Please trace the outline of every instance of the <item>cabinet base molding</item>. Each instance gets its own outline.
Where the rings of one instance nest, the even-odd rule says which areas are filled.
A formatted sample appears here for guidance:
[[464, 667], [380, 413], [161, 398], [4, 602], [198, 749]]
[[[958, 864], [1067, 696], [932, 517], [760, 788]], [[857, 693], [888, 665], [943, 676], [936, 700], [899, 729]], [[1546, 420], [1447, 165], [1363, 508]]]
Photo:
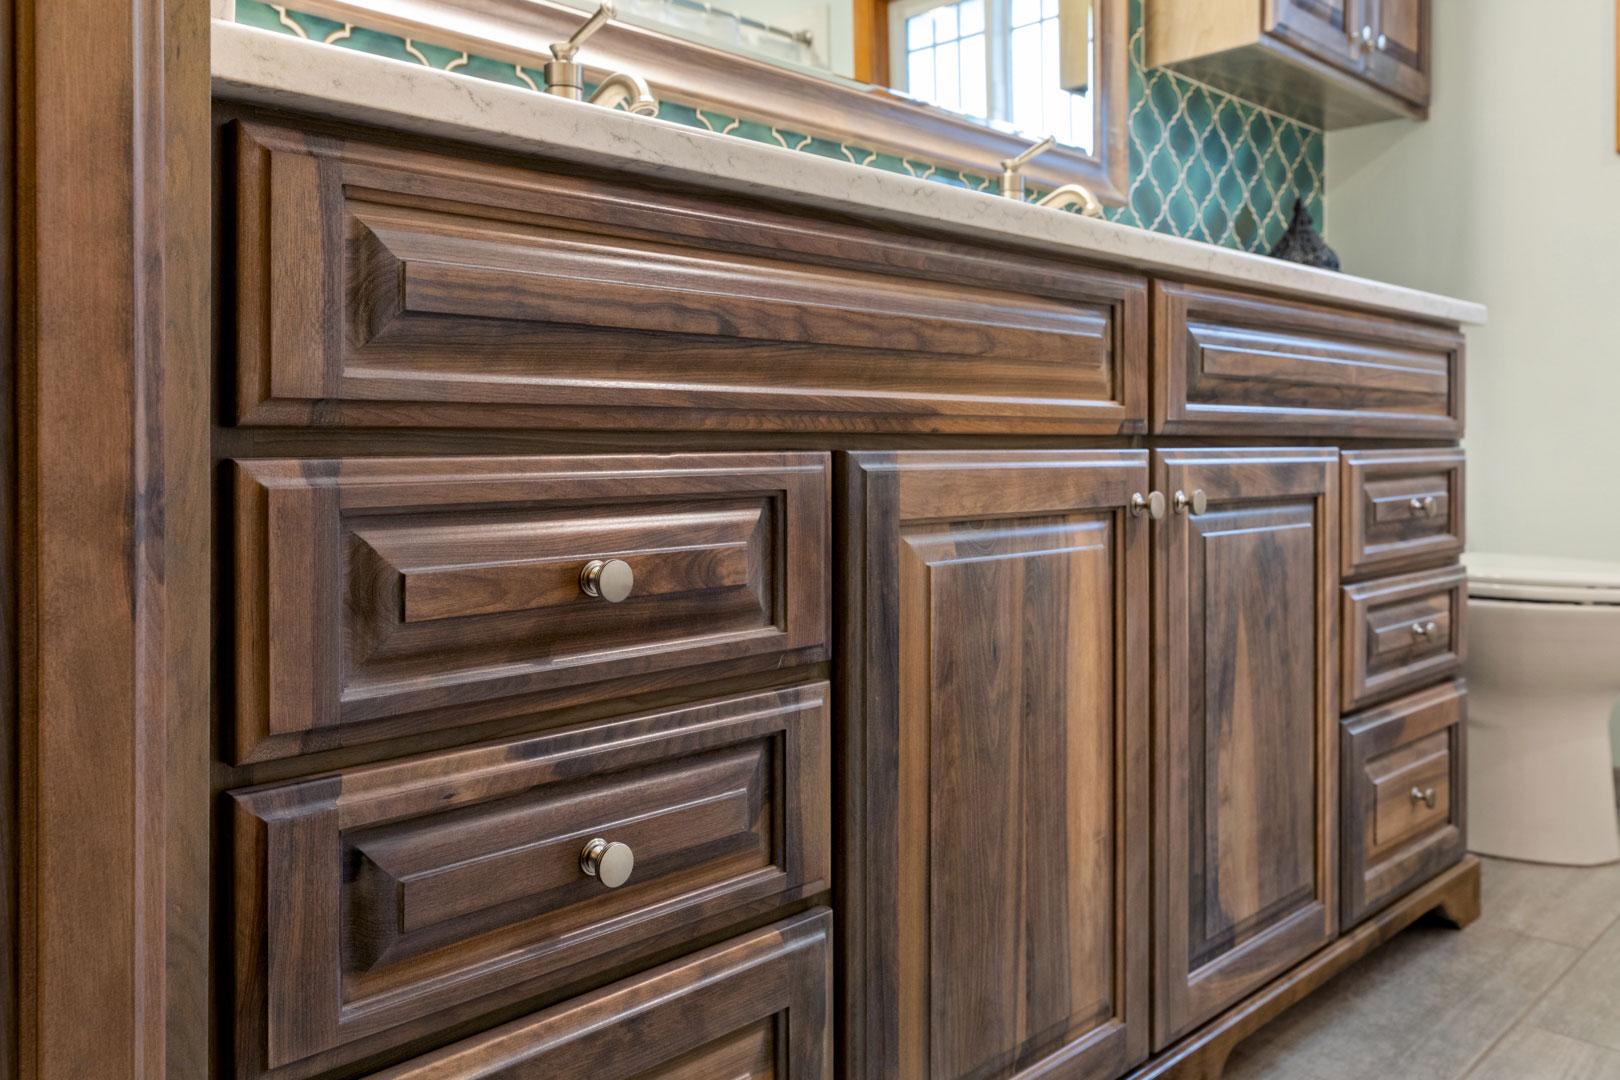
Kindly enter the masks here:
[[1460, 930], [1473, 922], [1480, 914], [1480, 862], [1470, 854], [1463, 860], [1304, 962], [1257, 993], [1176, 1044], [1132, 1074], [1126, 1080], [1221, 1080], [1229, 1054], [1239, 1043], [1430, 911]]

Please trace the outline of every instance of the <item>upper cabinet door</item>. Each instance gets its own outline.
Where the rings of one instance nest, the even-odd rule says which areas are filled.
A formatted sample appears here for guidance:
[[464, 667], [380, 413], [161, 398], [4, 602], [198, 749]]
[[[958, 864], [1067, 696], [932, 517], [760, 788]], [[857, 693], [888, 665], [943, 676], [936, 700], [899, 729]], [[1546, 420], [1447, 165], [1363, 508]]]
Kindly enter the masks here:
[[1277, 976], [1333, 937], [1336, 925], [1336, 726], [1333, 641], [1337, 559], [1337, 452], [1330, 449], [1179, 450], [1156, 453], [1155, 486], [1172, 496], [1172, 510], [1157, 527], [1155, 697], [1156, 958], [1155, 1049], [1162, 1048]]
[[1270, 33], [1305, 51], [1330, 62], [1344, 70], [1361, 71], [1365, 62], [1363, 32], [1366, 25], [1366, 6], [1374, 0], [1265, 0], [1265, 26]]
[[1053, 1064], [1074, 1080], [1111, 1080], [1145, 1057], [1148, 1049], [1148, 517], [1129, 510], [1133, 494], [1148, 492], [1148, 458], [1144, 451], [852, 454], [843, 462], [848, 570], [843, 719], [844, 807], [839, 905], [848, 1080], [1000, 1080]]
[[1377, 0], [1377, 13], [1373, 24], [1374, 36], [1367, 64], [1366, 75], [1389, 91], [1417, 104], [1427, 105], [1430, 98], [1430, 0]]

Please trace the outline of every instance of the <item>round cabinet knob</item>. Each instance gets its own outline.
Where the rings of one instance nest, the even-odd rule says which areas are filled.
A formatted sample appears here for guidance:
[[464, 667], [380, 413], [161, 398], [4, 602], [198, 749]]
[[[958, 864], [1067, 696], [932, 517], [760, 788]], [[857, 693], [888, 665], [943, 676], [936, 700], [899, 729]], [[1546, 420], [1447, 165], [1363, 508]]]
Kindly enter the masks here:
[[599, 837], [589, 841], [582, 850], [580, 857], [580, 868], [586, 874], [599, 879], [606, 888], [617, 888], [628, 882], [634, 867], [634, 856], [631, 848], [623, 843], [611, 842]]
[[1421, 802], [1429, 809], [1435, 809], [1437, 802], [1437, 796], [1435, 788], [1422, 789], [1415, 787], [1410, 792], [1411, 803], [1415, 805]]
[[1381, 52], [1386, 50], [1388, 42], [1387, 36], [1383, 34], [1378, 34], [1375, 45], [1377, 50]]
[[1427, 639], [1434, 635], [1438, 628], [1437, 623], [1431, 620], [1425, 623], [1414, 623], [1411, 628], [1411, 631], [1414, 636], [1421, 639]]
[[1374, 36], [1373, 28], [1369, 25], [1364, 25], [1361, 31], [1361, 38], [1363, 42], [1371, 43]]
[[1434, 517], [1438, 506], [1437, 501], [1432, 495], [1420, 498], [1415, 497], [1410, 500], [1409, 506], [1414, 511], [1422, 514], [1427, 517]]
[[1190, 496], [1184, 492], [1179, 490], [1175, 493], [1174, 502], [1175, 510], [1179, 513], [1190, 513], [1195, 516], [1203, 514], [1207, 508], [1207, 495], [1202, 488], [1193, 490]]
[[602, 599], [610, 603], [619, 603], [630, 595], [634, 586], [634, 572], [627, 562], [617, 559], [592, 560], [585, 565], [579, 576], [580, 588], [586, 595]]
[[1166, 499], [1163, 493], [1158, 491], [1152, 491], [1146, 496], [1140, 493], [1132, 494], [1130, 509], [1133, 516], [1141, 516], [1145, 511], [1151, 519], [1155, 521], [1162, 520], [1165, 515], [1166, 507]]

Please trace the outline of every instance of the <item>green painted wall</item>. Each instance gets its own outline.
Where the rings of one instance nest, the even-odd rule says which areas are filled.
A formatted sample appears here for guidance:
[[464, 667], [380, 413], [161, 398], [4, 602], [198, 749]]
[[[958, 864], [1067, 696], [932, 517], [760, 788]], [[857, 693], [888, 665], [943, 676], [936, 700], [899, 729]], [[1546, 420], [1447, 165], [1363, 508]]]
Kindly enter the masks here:
[[[1303, 197], [1319, 224], [1322, 220], [1323, 132], [1163, 69], [1143, 68], [1142, 0], [1131, 0], [1131, 65], [1129, 80], [1130, 159], [1128, 205], [1108, 210], [1110, 220], [1245, 250], [1268, 250], [1286, 228], [1296, 197]], [[391, 35], [366, 30], [254, 0], [237, 0], [238, 22], [513, 85], [543, 86], [541, 72]], [[950, 170], [739, 118], [664, 101], [659, 118], [820, 155], [975, 189], [989, 188], [994, 177]]]

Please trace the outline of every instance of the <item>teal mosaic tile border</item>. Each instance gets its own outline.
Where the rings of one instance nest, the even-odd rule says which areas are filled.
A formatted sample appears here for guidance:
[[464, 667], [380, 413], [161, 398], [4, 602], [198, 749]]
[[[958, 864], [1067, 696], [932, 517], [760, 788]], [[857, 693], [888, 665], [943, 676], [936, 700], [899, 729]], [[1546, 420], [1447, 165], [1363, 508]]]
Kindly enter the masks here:
[[[1287, 226], [1295, 198], [1303, 197], [1320, 225], [1322, 221], [1323, 132], [1168, 71], [1143, 67], [1142, 0], [1130, 0], [1129, 161], [1127, 205], [1106, 210], [1109, 220], [1244, 250], [1269, 250]], [[237, 0], [237, 22], [537, 91], [544, 82], [541, 71], [313, 16], [259, 0]], [[737, 117], [666, 101], [660, 103], [660, 119], [975, 190], [991, 189], [995, 176], [945, 168], [926, 162], [857, 147]]]

